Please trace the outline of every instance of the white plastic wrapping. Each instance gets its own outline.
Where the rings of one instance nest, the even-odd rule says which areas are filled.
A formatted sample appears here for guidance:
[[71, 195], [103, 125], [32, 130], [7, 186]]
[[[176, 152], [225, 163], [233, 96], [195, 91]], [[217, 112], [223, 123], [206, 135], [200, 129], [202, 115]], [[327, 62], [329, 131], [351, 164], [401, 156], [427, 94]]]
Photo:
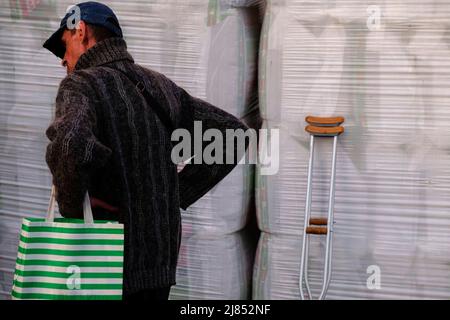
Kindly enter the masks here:
[[[40, 216], [46, 211], [51, 188], [51, 177], [45, 162], [45, 148], [48, 142], [44, 133], [53, 116], [55, 99], [58, 83], [63, 79], [65, 72], [58, 59], [41, 46], [50, 34], [58, 28], [60, 19], [72, 1], [47, 0], [35, 1], [0, 1], [0, 249], [0, 299], [9, 298], [18, 241], [18, 234], [21, 218], [25, 216]], [[102, 1], [112, 7], [119, 17], [129, 49], [136, 62], [163, 73], [194, 96], [201, 98], [252, 124], [257, 113], [256, 76], [256, 64], [260, 24], [258, 20], [261, 1], [148, 0], [124, 1]], [[224, 180], [187, 211], [183, 213], [183, 229], [192, 230], [194, 239], [197, 234], [219, 237], [209, 245], [218, 244], [204, 251], [216, 255], [224, 249], [229, 259], [220, 264], [225, 274], [233, 274], [242, 280], [241, 266], [247, 259], [239, 255], [243, 252], [237, 245], [228, 247], [223, 242], [227, 239], [240, 237], [226, 234], [241, 230], [247, 220], [247, 212], [253, 191], [252, 186], [253, 175], [252, 167], [240, 165]], [[246, 296], [249, 289], [240, 285], [236, 287], [216, 286], [215, 280], [223, 275], [212, 273], [217, 271], [217, 265], [196, 263], [195, 259], [208, 258], [211, 263], [219, 260], [195, 255], [200, 245], [195, 241], [183, 246], [185, 255], [190, 256], [190, 266], [200, 265], [203, 269], [197, 270], [181, 267], [181, 277], [177, 283], [183, 288], [196, 287], [195, 296], [208, 297], [207, 291], [201, 293], [201, 288], [216, 288], [216, 296], [238, 299]], [[189, 278], [189, 285], [182, 282]]]
[[[261, 238], [254, 275], [254, 299], [298, 299], [299, 264], [307, 179], [309, 136], [304, 130], [306, 115], [332, 116], [339, 115], [346, 117], [344, 125], [346, 132], [339, 139], [337, 161], [333, 273], [328, 298], [450, 298], [450, 215], [450, 181], [449, 177], [450, 115], [448, 106], [450, 102], [450, 4], [446, 1], [421, 2], [415, 1], [380, 1], [374, 8], [371, 1], [291, 1], [269, 1], [264, 22], [260, 55], [260, 104], [265, 128], [280, 130], [280, 166], [278, 174], [270, 176], [257, 175], [257, 203], [259, 228], [265, 232]], [[314, 170], [312, 216], [326, 217], [332, 141], [321, 138], [317, 145]], [[316, 294], [321, 274], [320, 254], [324, 253], [324, 238], [313, 236], [311, 273]], [[376, 268], [380, 273], [380, 289], [374, 289], [367, 283]]]
[[169, 299], [174, 300], [183, 299], [205, 299], [210, 300], [215, 299], [224, 300], [251, 299], [251, 285], [254, 249], [250, 244], [251, 242], [243, 231], [227, 235], [212, 236], [214, 235], [194, 233], [185, 225], [183, 231], [182, 243], [179, 256], [177, 270], [177, 285], [172, 287]]
[[47, 140], [44, 134], [52, 115], [52, 106], [56, 95], [57, 85], [64, 75], [64, 71], [59, 65], [57, 61], [42, 49], [42, 44], [52, 27], [49, 17], [57, 14], [52, 6], [43, 2], [35, 7], [27, 1], [2, 1], [0, 3], [0, 299], [9, 299], [10, 295], [17, 252], [19, 230], [22, 217], [42, 216], [46, 211], [50, 196], [51, 180], [44, 158]]

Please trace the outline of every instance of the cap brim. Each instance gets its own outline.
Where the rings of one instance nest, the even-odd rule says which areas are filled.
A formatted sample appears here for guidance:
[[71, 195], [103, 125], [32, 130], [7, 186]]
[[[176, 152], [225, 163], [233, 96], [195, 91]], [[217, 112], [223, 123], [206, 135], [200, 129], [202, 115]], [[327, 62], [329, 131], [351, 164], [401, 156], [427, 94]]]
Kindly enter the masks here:
[[65, 26], [61, 26], [57, 31], [53, 33], [51, 37], [47, 39], [43, 45], [43, 47], [47, 49], [58, 57], [62, 59], [64, 59], [63, 58], [65, 54], [65, 47], [63, 44], [61, 39], [64, 31], [65, 30]]

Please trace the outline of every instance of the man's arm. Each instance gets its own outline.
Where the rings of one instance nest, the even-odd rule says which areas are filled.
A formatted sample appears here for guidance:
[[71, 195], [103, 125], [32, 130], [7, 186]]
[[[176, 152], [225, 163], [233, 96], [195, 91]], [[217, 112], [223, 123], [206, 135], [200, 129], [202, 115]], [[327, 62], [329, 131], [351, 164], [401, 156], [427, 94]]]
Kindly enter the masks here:
[[[191, 159], [191, 163], [187, 164], [179, 174], [180, 207], [185, 210], [205, 194], [230, 173], [244, 155], [245, 151], [248, 146], [248, 141], [245, 142], [245, 146], [240, 146], [235, 143], [231, 147], [234, 151], [234, 158], [232, 163], [228, 163], [226, 154], [227, 150], [226, 141], [226, 130], [231, 129], [235, 130], [240, 129], [244, 131], [249, 128], [237, 118], [205, 101], [191, 96], [183, 89], [175, 85], [180, 102], [181, 112], [180, 121], [177, 127], [188, 129], [192, 137], [194, 136], [192, 121], [200, 121], [202, 125], [202, 133], [209, 129], [217, 129], [221, 132], [223, 139], [223, 164], [206, 164], [204, 161], [200, 164], [194, 164], [195, 158]], [[202, 142], [203, 149], [208, 143]], [[202, 156], [193, 153], [194, 157]], [[201, 137], [194, 138], [201, 139]]]
[[90, 170], [102, 166], [107, 160], [111, 153], [110, 149], [98, 141], [95, 135], [96, 127], [96, 113], [93, 99], [94, 95], [84, 78], [75, 73], [67, 77], [61, 82], [56, 99], [56, 115], [54, 120], [46, 131], [46, 135], [51, 141], [47, 147], [46, 154], [46, 161], [53, 176], [53, 183], [57, 190], [56, 197], [61, 215], [65, 217], [76, 218], [83, 218], [83, 202], [88, 186]]

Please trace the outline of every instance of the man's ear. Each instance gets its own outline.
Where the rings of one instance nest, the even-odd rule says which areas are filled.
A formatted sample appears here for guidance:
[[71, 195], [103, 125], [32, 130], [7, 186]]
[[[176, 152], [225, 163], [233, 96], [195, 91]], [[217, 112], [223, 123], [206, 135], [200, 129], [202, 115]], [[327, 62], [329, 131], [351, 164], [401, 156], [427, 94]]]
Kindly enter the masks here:
[[87, 28], [87, 26], [85, 22], [81, 20], [80, 20], [77, 25], [76, 28], [77, 36], [82, 43], [84, 43], [88, 41]]

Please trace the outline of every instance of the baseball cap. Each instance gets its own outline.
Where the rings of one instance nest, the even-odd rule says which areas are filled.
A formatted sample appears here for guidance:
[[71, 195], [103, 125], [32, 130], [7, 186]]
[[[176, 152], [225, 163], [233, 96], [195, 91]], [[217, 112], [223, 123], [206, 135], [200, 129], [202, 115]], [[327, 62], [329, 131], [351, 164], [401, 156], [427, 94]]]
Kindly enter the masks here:
[[[59, 29], [48, 38], [42, 46], [50, 51], [58, 57], [62, 59], [65, 53], [65, 47], [62, 42], [61, 39], [64, 30], [74, 28], [72, 25], [75, 17], [87, 23], [104, 27], [113, 33], [117, 37], [123, 37], [122, 31], [118, 19], [110, 7], [98, 2], [90, 1], [77, 4], [71, 7], [61, 21]], [[78, 14], [79, 12], [79, 16], [75, 16]], [[67, 24], [69, 19], [69, 25]]]

